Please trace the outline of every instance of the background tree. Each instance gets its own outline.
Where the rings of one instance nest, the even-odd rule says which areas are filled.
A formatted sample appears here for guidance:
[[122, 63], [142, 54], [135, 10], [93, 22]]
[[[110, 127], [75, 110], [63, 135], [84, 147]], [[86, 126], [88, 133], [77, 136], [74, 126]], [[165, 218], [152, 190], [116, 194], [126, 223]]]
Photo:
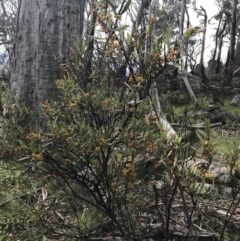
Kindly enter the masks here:
[[207, 21], [208, 17], [207, 16], [206, 11], [203, 7], [199, 7], [202, 9], [198, 10], [198, 15], [203, 16], [203, 20], [201, 22], [201, 26], [202, 26], [204, 30], [203, 29], [202, 44], [200, 58], [200, 70], [203, 81], [206, 82], [207, 78], [205, 73], [204, 64], [204, 55], [205, 47], [206, 37], [207, 25]]
[[233, 64], [234, 63], [235, 57], [235, 49], [236, 39], [237, 17], [237, 8], [238, 0], [232, 0], [232, 9], [231, 22], [231, 26], [230, 43], [229, 51], [230, 55], [230, 60]]
[[16, 16], [17, 12], [18, 2], [17, 0], [1, 0], [0, 3], [0, 56], [0, 78], [8, 82], [10, 81], [11, 57], [11, 53], [14, 42], [14, 36], [16, 24]]
[[[215, 45], [213, 50], [212, 59], [213, 60], [210, 66], [211, 66], [211, 71], [209, 71], [213, 74], [214, 73], [218, 74], [220, 72], [221, 58], [224, 39], [229, 33], [230, 29], [228, 25], [228, 23], [230, 20], [224, 12], [225, 11], [220, 11], [219, 13], [214, 16], [213, 15], [213, 19], [209, 20], [209, 24], [211, 20], [216, 20], [218, 21], [218, 25], [216, 29], [215, 37]], [[220, 6], [221, 9], [225, 9], [225, 7], [224, 6]]]
[[0, 11], [1, 16], [0, 21], [0, 44], [3, 45], [7, 46], [14, 43], [14, 35], [16, 23], [16, 14], [18, 6], [18, 0], [1, 0], [0, 3], [1, 8]]
[[40, 2], [36, 0], [27, 0], [25, 1], [20, 1], [18, 9], [18, 14], [16, 32], [16, 41], [13, 52], [12, 84], [11, 86], [12, 90], [16, 95], [16, 102], [20, 105], [24, 105], [33, 111], [34, 114], [31, 114], [25, 124], [36, 126], [44, 126], [44, 119], [41, 114], [40, 110], [45, 99], [57, 98], [57, 89], [54, 81], [62, 76], [62, 72], [57, 61], [67, 54], [70, 47], [73, 49], [77, 41], [79, 46], [83, 31], [84, 8], [85, 0], [81, 1], [81, 5], [78, 1], [55, 0], [51, 1], [44, 0]]

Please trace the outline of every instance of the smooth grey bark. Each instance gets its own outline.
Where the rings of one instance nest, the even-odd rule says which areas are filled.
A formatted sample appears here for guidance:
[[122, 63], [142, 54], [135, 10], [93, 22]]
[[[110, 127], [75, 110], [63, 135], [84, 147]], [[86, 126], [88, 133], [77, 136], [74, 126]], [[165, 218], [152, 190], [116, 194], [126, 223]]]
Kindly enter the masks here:
[[240, 67], [240, 40], [239, 40], [236, 46], [235, 61], [234, 62], [236, 67]]
[[16, 103], [19, 105], [24, 105], [30, 108], [37, 116], [32, 119], [31, 124], [41, 126], [45, 119], [40, 117], [41, 113], [40, 108], [45, 100], [58, 97], [57, 89], [55, 83], [56, 79], [61, 78], [63, 74], [55, 57], [63, 56], [66, 54], [69, 47], [73, 47], [75, 42], [81, 39], [83, 31], [84, 10], [85, 0], [23, 0], [19, 5], [16, 32], [16, 42], [13, 51], [14, 58], [11, 82], [11, 88], [16, 95]]
[[232, 0], [232, 9], [231, 28], [230, 45], [229, 52], [230, 50], [230, 61], [233, 63], [235, 59], [235, 42], [236, 34], [237, 18], [237, 8], [238, 0]]
[[218, 44], [219, 34], [220, 29], [222, 21], [223, 14], [221, 12], [220, 17], [218, 22], [218, 26], [216, 30], [215, 39], [215, 47], [214, 47], [212, 60], [213, 60], [211, 64], [211, 66], [208, 66], [210, 70], [209, 73], [210, 71], [210, 75], [211, 74], [215, 73], [214, 68], [215, 64], [216, 65], [215, 61], [216, 57]]
[[[221, 11], [219, 20], [218, 25], [215, 36], [215, 45], [213, 53], [213, 57], [212, 58], [213, 60], [211, 66], [211, 74], [215, 73], [218, 74], [220, 70], [221, 60], [221, 55], [223, 44], [223, 39], [226, 35], [228, 33], [224, 30], [226, 30], [227, 22], [226, 17], [224, 20], [223, 17], [223, 11], [222, 13]], [[218, 55], [217, 52], [217, 48], [218, 50]], [[217, 55], [217, 59], [216, 61], [216, 57]]]
[[[189, 41], [187, 38], [185, 45], [186, 46], [184, 50], [185, 60], [184, 71], [188, 71], [189, 53], [188, 55], [189, 49], [188, 50]], [[190, 27], [190, 19], [188, 11], [188, 9], [186, 6], [185, 11], [187, 18], [186, 23], [187, 21], [187, 29], [191, 28]]]
[[200, 5], [201, 11], [200, 9], [199, 15], [202, 15], [204, 17], [203, 22], [204, 29], [203, 32], [202, 45], [200, 59], [200, 69], [202, 78], [204, 82], [207, 80], [207, 79], [204, 68], [204, 54], [205, 48], [206, 36], [207, 22], [208, 16], [207, 18], [206, 10], [201, 6]]
[[185, 12], [186, 4], [186, 0], [182, 0], [181, 10], [181, 14], [180, 16], [181, 16], [179, 24], [179, 33], [181, 37], [183, 34], [184, 22]]

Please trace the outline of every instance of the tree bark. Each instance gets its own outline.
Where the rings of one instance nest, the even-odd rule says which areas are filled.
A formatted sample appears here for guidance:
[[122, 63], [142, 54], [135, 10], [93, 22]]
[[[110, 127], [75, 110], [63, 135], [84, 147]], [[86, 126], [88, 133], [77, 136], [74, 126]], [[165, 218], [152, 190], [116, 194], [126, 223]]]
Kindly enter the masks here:
[[211, 66], [208, 66], [211, 76], [214, 72], [215, 74], [214, 68], [216, 65], [216, 57], [218, 45], [219, 34], [222, 21], [223, 15], [223, 13], [221, 13], [220, 16], [218, 23], [218, 26], [216, 30], [215, 39], [215, 47], [214, 47], [212, 60], [213, 60], [211, 64]]
[[235, 57], [235, 44], [236, 32], [237, 18], [236, 20], [237, 14], [237, 6], [238, 0], [232, 0], [232, 19], [231, 28], [230, 45], [230, 60], [233, 64], [234, 63]]
[[226, 35], [228, 33], [225, 33], [225, 31], [227, 24], [226, 20], [224, 20], [224, 23], [221, 31], [219, 32], [217, 37], [218, 37], [219, 44], [218, 47], [218, 53], [217, 60], [216, 64], [215, 73], [218, 74], [220, 70], [221, 56], [223, 44], [223, 39]]
[[205, 81], [206, 83], [207, 78], [205, 73], [204, 64], [204, 56], [205, 46], [206, 36], [207, 20], [208, 16], [207, 18], [206, 10], [201, 6], [200, 6], [202, 14], [201, 12], [201, 14], [204, 18], [203, 22], [204, 26], [203, 37], [202, 41], [202, 45], [200, 59], [200, 67], [201, 75], [204, 83]]
[[28, 121], [33, 126], [44, 126], [44, 121], [40, 109], [45, 100], [55, 98], [59, 95], [55, 83], [56, 79], [61, 78], [63, 74], [55, 57], [64, 56], [67, 52], [68, 48], [81, 38], [83, 31], [83, 21], [85, 0], [73, 0], [24, 0], [19, 3], [16, 33], [16, 42], [13, 51], [14, 58], [11, 82], [11, 88], [16, 95], [16, 104], [28, 107], [34, 113]]
[[181, 16], [179, 26], [179, 35], [181, 36], [183, 35], [184, 23], [185, 12], [186, 4], [186, 0], [182, 0], [181, 11]]

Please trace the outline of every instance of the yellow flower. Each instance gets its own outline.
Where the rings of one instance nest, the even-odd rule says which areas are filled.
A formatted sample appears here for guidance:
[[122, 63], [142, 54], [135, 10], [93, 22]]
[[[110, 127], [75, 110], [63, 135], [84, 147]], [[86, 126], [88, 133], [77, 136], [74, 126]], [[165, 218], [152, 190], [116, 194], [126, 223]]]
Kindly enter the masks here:
[[133, 147], [134, 143], [135, 142], [128, 142], [127, 145], [129, 147]]
[[79, 60], [78, 63], [79, 68], [80, 67], [83, 67], [84, 66], [83, 62]]
[[90, 93], [84, 93], [84, 97], [87, 98], [90, 96]]
[[144, 78], [140, 76], [136, 78], [136, 82], [139, 83], [143, 83], [144, 82]]
[[126, 166], [126, 168], [132, 169], [133, 167], [134, 166], [130, 163], [127, 163]]
[[40, 134], [35, 133], [31, 133], [31, 138], [36, 139], [40, 139], [41, 138]]
[[132, 75], [130, 75], [129, 78], [129, 82], [131, 83], [135, 82], [135, 77]]
[[41, 154], [32, 153], [32, 157], [34, 160], [41, 161], [43, 160], [43, 158]]
[[106, 140], [103, 138], [101, 138], [100, 141], [99, 145], [102, 146], [105, 144]]
[[106, 98], [102, 101], [101, 106], [104, 108], [109, 104], [110, 100], [108, 97]]
[[91, 9], [91, 12], [95, 14], [96, 12], [97, 14], [97, 10], [98, 9], [95, 8]]
[[207, 181], [208, 179], [208, 181], [211, 180], [211, 182], [214, 178], [213, 174], [209, 171], [207, 171], [204, 175]]
[[95, 148], [95, 151], [99, 152], [101, 148], [99, 146]]
[[128, 174], [127, 170], [122, 170], [122, 176], [126, 176]]
[[110, 15], [106, 15], [101, 17], [103, 18], [101, 19], [106, 20], [110, 20]]
[[116, 14], [115, 17], [116, 19], [121, 20], [121, 16], [122, 17], [120, 14]]
[[70, 104], [70, 108], [73, 109], [77, 107], [77, 102], [72, 103]]
[[113, 48], [119, 48], [120, 46], [121, 45], [117, 42], [114, 42], [113, 44]]
[[163, 63], [163, 59], [160, 54], [156, 54], [154, 57], [154, 61], [159, 64], [162, 64]]

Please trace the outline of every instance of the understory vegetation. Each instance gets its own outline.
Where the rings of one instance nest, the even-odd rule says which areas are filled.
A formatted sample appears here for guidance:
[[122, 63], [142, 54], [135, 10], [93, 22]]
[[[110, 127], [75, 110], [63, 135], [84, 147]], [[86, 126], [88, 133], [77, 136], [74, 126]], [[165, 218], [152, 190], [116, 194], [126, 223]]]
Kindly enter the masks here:
[[[123, 237], [133, 240], [143, 240], [153, 236], [154, 224], [158, 224], [158, 237], [173, 241], [175, 231], [181, 227], [183, 237], [197, 235], [203, 233], [227, 240], [234, 240], [233, 230], [238, 230], [231, 218], [238, 205], [239, 187], [238, 189], [239, 157], [240, 147], [238, 137], [238, 133], [219, 126], [211, 129], [209, 121], [205, 119], [200, 128], [196, 128], [192, 137], [185, 141], [181, 138], [190, 126], [200, 123], [194, 116], [194, 105], [173, 106], [171, 111], [180, 124], [177, 127], [179, 135], [168, 139], [166, 133], [158, 124], [151, 98], [145, 90], [145, 83], [128, 80], [116, 86], [113, 79], [101, 76], [82, 89], [72, 77], [68, 70], [64, 78], [56, 81], [62, 98], [58, 101], [47, 101], [41, 106], [47, 120], [46, 131], [30, 132], [23, 124], [28, 116], [28, 108], [18, 108], [11, 103], [6, 106], [5, 115], [2, 119], [2, 125], [0, 155], [1, 161], [1, 206], [2, 214], [0, 219], [1, 233], [1, 240], [87, 240], [102, 237]], [[231, 198], [225, 199], [208, 185], [217, 181], [209, 168], [214, 160], [224, 164], [231, 183]], [[210, 215], [205, 209], [214, 210], [217, 206], [223, 207], [226, 212], [223, 216]], [[204, 168], [189, 164], [193, 161], [197, 161], [200, 157], [206, 161]], [[237, 123], [233, 123], [229, 127], [233, 127]]]
[[[169, 34], [163, 34], [157, 38], [151, 35], [157, 20], [153, 17], [146, 32], [130, 34], [125, 32], [128, 26], [116, 27], [121, 15], [115, 15], [113, 19], [109, 16], [93, 8], [97, 16], [97, 27], [102, 31], [99, 38], [89, 37], [80, 48], [77, 44], [70, 48], [69, 55], [57, 59], [64, 74], [63, 78], [56, 80], [59, 98], [41, 103], [40, 118], [45, 120], [44, 128], [29, 128], [28, 123], [34, 123], [34, 112], [25, 106], [19, 106], [9, 100], [10, 91], [3, 87], [1, 93], [2, 108], [0, 142], [0, 205], [1, 209], [0, 224], [0, 240], [28, 241], [37, 240], [114, 240], [118, 238], [125, 240], [196, 240], [201, 237], [207, 240], [238, 240], [239, 233], [240, 155], [238, 108], [230, 105], [230, 97], [215, 93], [211, 83], [205, 84], [210, 93], [203, 89], [196, 93], [199, 103], [193, 103], [181, 81], [176, 91], [171, 89], [172, 81], [166, 80], [166, 76], [172, 77], [174, 71], [180, 67], [180, 54], [182, 46], [173, 46], [168, 42]], [[165, 128], [160, 120], [166, 117], [177, 134], [168, 136], [169, 130]], [[142, 55], [147, 40], [149, 41], [147, 56]], [[182, 45], [192, 37], [191, 33], [180, 41]], [[129, 1], [122, 8], [122, 13], [128, 9]], [[154, 88], [159, 99], [151, 93]], [[159, 115], [158, 103], [161, 110]]]

